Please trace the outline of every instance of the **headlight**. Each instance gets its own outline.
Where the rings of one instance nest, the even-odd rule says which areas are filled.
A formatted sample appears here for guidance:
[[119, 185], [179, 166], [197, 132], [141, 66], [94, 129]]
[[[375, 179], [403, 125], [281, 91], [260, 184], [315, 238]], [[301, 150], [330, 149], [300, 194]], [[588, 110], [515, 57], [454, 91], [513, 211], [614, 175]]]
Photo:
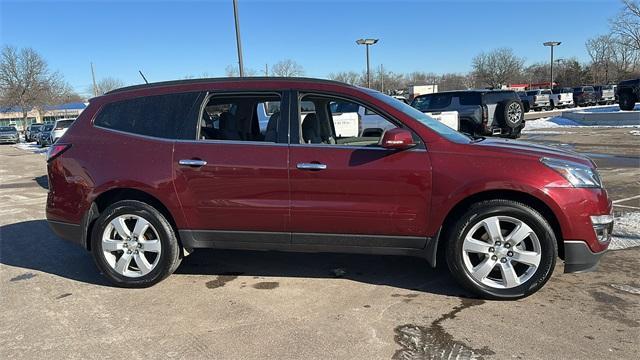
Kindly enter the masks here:
[[600, 177], [596, 169], [571, 161], [544, 157], [540, 159], [541, 162], [550, 168], [562, 175], [573, 187], [580, 188], [602, 188], [602, 183]]

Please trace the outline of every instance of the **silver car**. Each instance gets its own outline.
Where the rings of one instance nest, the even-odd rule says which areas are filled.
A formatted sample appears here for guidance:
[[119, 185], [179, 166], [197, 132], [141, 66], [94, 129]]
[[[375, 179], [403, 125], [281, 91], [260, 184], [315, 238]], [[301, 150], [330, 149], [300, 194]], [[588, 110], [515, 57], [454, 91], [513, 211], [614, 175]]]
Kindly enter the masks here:
[[19, 136], [17, 130], [14, 126], [0, 126], [0, 143], [12, 143], [14, 144], [19, 142]]

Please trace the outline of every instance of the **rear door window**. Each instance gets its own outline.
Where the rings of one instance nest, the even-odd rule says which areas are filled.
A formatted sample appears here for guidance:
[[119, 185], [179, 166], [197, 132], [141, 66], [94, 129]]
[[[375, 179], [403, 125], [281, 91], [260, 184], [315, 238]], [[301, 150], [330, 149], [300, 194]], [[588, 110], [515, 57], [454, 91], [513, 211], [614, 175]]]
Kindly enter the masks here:
[[199, 92], [190, 92], [134, 98], [115, 102], [104, 105], [94, 121], [95, 126], [136, 134], [171, 139], [195, 139], [198, 113], [204, 94]]

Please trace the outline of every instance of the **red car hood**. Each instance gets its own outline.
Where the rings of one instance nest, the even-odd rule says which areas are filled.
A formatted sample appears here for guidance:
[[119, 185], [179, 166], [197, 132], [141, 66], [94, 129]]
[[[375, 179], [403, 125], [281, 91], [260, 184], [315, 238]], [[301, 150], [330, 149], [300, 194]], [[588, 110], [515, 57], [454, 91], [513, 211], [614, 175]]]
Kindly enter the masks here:
[[585, 156], [573, 151], [542, 145], [539, 145], [526, 142], [500, 139], [487, 139], [473, 144], [473, 146], [477, 146], [485, 150], [498, 152], [504, 154], [509, 153], [539, 158], [546, 157], [563, 159], [579, 163], [591, 167], [596, 168], [595, 163]]

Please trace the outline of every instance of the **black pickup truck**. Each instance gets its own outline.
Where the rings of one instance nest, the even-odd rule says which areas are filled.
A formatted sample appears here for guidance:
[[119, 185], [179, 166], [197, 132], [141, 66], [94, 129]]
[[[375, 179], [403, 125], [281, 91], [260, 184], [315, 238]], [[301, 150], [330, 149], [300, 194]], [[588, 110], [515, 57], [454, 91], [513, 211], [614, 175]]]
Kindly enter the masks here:
[[620, 82], [617, 87], [617, 94], [619, 101], [619, 106], [621, 110], [634, 110], [636, 102], [640, 101], [640, 79], [636, 79], [624, 80]]

